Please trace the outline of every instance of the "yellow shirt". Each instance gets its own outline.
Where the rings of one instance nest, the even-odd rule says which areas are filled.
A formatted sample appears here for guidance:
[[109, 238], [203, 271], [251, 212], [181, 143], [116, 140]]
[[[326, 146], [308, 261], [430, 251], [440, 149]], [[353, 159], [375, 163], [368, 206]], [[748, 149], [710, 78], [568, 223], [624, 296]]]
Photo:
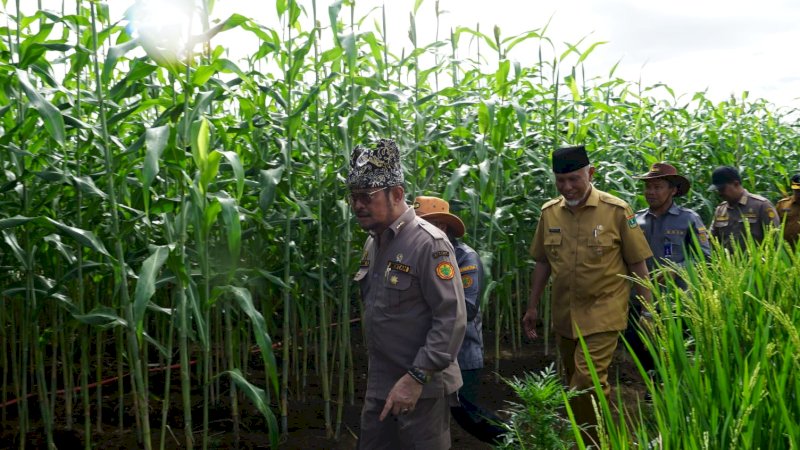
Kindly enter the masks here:
[[551, 267], [553, 329], [560, 335], [574, 340], [577, 335], [574, 325], [578, 327], [584, 336], [600, 332], [624, 330], [627, 325], [628, 303], [631, 287], [630, 282], [620, 275], [629, 275], [628, 265], [643, 261], [653, 256], [643, 232], [638, 226], [633, 212], [626, 202], [607, 193], [592, 188], [584, 205], [575, 212], [568, 207], [563, 196], [543, 204], [542, 213], [530, 251], [537, 261], [548, 261]]
[[785, 219], [784, 239], [795, 246], [798, 241], [798, 236], [800, 236], [800, 201], [796, 201], [795, 196], [790, 196], [779, 201], [776, 206], [777, 212], [782, 223]]

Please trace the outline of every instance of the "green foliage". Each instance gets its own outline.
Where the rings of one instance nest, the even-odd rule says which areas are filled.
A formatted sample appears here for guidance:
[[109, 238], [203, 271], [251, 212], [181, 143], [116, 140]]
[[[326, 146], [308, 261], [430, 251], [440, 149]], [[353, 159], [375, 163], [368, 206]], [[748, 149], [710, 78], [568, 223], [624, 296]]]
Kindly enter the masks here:
[[[691, 264], [686, 267], [668, 267], [661, 269], [667, 276], [666, 287], [644, 283], [654, 291], [655, 302], [650, 309], [653, 317], [642, 337], [655, 359], [657, 372], [648, 386], [654, 403], [638, 411], [625, 411], [616, 418], [604, 414], [605, 435], [617, 438], [602, 448], [633, 448], [639, 443], [657, 442], [658, 447], [668, 449], [699, 448], [796, 448], [800, 443], [800, 430], [797, 419], [800, 415], [800, 333], [800, 314], [796, 302], [800, 286], [786, 280], [796, 280], [799, 273], [800, 253], [783, 242], [780, 230], [773, 230], [760, 245], [749, 239], [745, 248], [730, 252], [717, 245], [713, 247], [712, 263]], [[673, 274], [687, 281], [688, 289], [682, 290], [675, 284]]]
[[507, 430], [503, 442], [495, 447], [501, 449], [528, 449], [535, 450], [568, 449], [574, 444], [570, 421], [565, 419], [562, 410], [564, 398], [572, 398], [578, 394], [574, 391], [565, 391], [552, 365], [537, 373], [526, 373], [523, 377], [504, 380], [513, 390], [519, 401], [515, 402], [510, 401], [509, 418], [503, 425]]
[[[326, 325], [347, 323], [359, 314], [352, 276], [364, 235], [350, 218], [343, 182], [352, 146], [383, 136], [397, 140], [403, 152], [409, 194], [445, 195], [468, 228], [467, 242], [479, 250], [487, 272], [482, 301], [486, 326], [495, 328], [495, 353], [503, 336], [521, 346], [520, 321], [532, 263], [526, 255], [541, 204], [555, 194], [549, 162], [550, 152], [561, 145], [585, 143], [597, 168], [596, 185], [637, 205], [644, 204], [635, 176], [657, 160], [673, 161], [695, 186], [684, 202], [708, 220], [717, 200], [705, 194], [713, 166], [725, 163], [742, 167], [744, 187], [773, 199], [785, 193], [788, 177], [797, 170], [800, 144], [795, 116], [762, 100], [739, 96], [717, 103], [698, 93], [681, 97], [664, 85], [646, 86], [613, 77], [587, 77], [582, 64], [602, 42], [568, 44], [557, 49], [546, 35], [546, 26], [511, 37], [460, 26], [445, 38], [404, 51], [386, 46], [386, 20], [379, 29], [367, 29], [378, 10], [357, 18], [351, 1], [332, 2], [322, 23], [309, 24], [307, 6], [291, 0], [273, 3], [284, 25], [274, 28], [236, 14], [217, 22], [201, 16], [188, 49], [175, 55], [145, 39], [133, 39], [122, 25], [109, 23], [108, 4], [78, 1], [75, 13], [7, 14], [0, 40], [0, 227], [3, 232], [0, 327], [5, 352], [21, 359], [0, 369], [22, 397], [31, 392], [28, 355], [91, 354], [104, 338], [127, 354], [118, 371], [139, 373], [138, 394], [146, 387], [147, 370], [133, 367], [154, 349], [160, 364], [168, 366], [177, 347], [185, 391], [197, 385], [215, 401], [224, 398], [210, 379], [222, 373], [251, 374], [246, 349], [258, 346], [266, 374], [264, 395], [303, 391], [310, 374], [341, 384], [339, 406], [354, 397], [349, 328]], [[246, 61], [230, 61], [213, 39], [232, 27], [245, 34]], [[68, 385], [88, 381], [88, 363], [79, 370], [66, 361], [58, 378]], [[275, 335], [285, 344], [281, 387], [271, 342]], [[794, 309], [769, 315], [777, 330], [794, 323]], [[536, 62], [512, 59], [523, 43], [538, 47]], [[327, 366], [313, 351], [330, 339], [333, 362]], [[434, 3], [418, 1], [410, 25], [415, 40], [416, 15], [428, 14]], [[193, 439], [191, 403], [184, 403], [186, 444]], [[59, 330], [38, 347], [37, 326]], [[796, 418], [793, 408], [768, 416], [783, 423]], [[44, 379], [35, 383], [44, 395], [62, 387]], [[230, 359], [214, 358], [213, 352], [236, 346]], [[738, 435], [761, 437], [742, 422]], [[764, 374], [767, 359], [746, 362]], [[147, 395], [139, 396], [138, 415], [147, 411]], [[764, 277], [752, 280], [754, 286], [773, 286]], [[187, 365], [194, 357], [202, 362], [194, 373]], [[287, 402], [269, 407], [289, 414]], [[787, 370], [776, 375], [776, 383], [795, 373]], [[755, 384], [751, 395], [764, 395], [763, 385]], [[228, 330], [223, 324], [229, 313], [235, 315]], [[764, 425], [763, 415], [745, 417]], [[194, 9], [210, 12], [211, 1]]]

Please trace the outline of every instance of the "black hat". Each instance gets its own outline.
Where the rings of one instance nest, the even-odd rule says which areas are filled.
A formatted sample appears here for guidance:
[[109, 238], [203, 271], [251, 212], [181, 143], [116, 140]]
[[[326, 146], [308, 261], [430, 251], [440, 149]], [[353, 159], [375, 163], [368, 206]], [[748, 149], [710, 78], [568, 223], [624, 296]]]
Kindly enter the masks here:
[[727, 184], [736, 181], [741, 182], [741, 178], [737, 169], [731, 166], [720, 166], [713, 171], [712, 176], [712, 184], [708, 190], [711, 191], [715, 191], [720, 189]]
[[797, 173], [791, 177], [791, 189], [796, 190], [800, 190], [800, 173]]
[[570, 147], [560, 148], [553, 152], [552, 157], [552, 164], [553, 172], [559, 174], [569, 173], [577, 170], [589, 165], [590, 162], [584, 146], [576, 146]]
[[404, 176], [400, 161], [399, 149], [393, 140], [385, 139], [380, 139], [374, 148], [366, 148], [359, 145], [353, 149], [350, 162], [350, 169], [347, 179], [347, 186], [352, 189], [388, 187], [402, 185], [404, 181]]

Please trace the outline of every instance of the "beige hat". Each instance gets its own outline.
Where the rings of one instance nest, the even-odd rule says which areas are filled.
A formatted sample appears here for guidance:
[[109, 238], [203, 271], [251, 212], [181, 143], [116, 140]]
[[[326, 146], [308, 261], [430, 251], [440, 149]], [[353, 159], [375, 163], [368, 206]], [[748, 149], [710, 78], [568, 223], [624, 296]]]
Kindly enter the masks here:
[[460, 218], [454, 215], [449, 212], [449, 203], [441, 198], [428, 196], [419, 196], [415, 198], [413, 205], [417, 216], [425, 219], [429, 221], [436, 221], [441, 222], [447, 225], [449, 231], [456, 237], [462, 237], [465, 233], [465, 228], [464, 224]]

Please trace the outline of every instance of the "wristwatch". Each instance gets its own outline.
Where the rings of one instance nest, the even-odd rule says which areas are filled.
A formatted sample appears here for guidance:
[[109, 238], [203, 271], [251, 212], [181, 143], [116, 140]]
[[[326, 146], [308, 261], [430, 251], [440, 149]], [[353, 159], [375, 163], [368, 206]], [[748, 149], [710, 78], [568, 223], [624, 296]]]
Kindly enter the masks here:
[[411, 367], [407, 372], [415, 381], [422, 385], [424, 385], [431, 380], [431, 376], [421, 369], [417, 367]]

